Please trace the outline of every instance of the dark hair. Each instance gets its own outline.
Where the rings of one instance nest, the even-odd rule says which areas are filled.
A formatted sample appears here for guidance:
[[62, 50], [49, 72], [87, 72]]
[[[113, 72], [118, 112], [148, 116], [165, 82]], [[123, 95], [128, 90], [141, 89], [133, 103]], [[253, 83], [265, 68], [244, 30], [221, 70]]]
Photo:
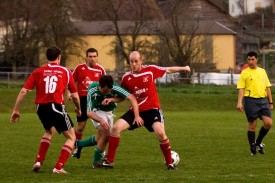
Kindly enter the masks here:
[[52, 61], [56, 60], [59, 55], [61, 55], [61, 51], [60, 48], [59, 48], [56, 46], [51, 46], [47, 48], [46, 52], [46, 56], [49, 61]]
[[113, 76], [108, 75], [104, 75], [100, 77], [99, 82], [100, 87], [102, 87], [102, 88], [106, 86], [109, 88], [113, 88], [114, 81], [112, 77]]
[[258, 56], [256, 52], [252, 51], [247, 53], [247, 57], [251, 57], [255, 56], [255, 58], [258, 58]]
[[90, 48], [86, 50], [86, 57], [87, 57], [89, 52], [96, 52], [98, 57], [98, 51], [94, 48]]

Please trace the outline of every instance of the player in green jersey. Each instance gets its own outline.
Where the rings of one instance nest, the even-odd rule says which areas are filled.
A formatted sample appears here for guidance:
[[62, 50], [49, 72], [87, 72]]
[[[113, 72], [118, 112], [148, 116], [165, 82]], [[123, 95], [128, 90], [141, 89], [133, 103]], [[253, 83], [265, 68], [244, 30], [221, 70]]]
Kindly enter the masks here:
[[131, 102], [135, 116], [133, 123], [138, 122], [144, 123], [142, 119], [139, 115], [138, 105], [135, 97], [126, 90], [121, 87], [115, 82], [113, 80], [112, 76], [108, 75], [104, 75], [100, 78], [99, 82], [95, 82], [90, 85], [88, 89], [87, 96], [87, 114], [89, 118], [91, 118], [93, 123], [97, 130], [97, 134], [85, 139], [76, 141], [76, 151], [74, 152], [73, 157], [80, 158], [81, 151], [83, 147], [86, 147], [96, 145], [95, 151], [93, 159], [93, 168], [101, 168], [100, 161], [107, 145], [109, 136], [110, 134], [110, 130], [113, 124], [114, 117], [113, 113], [116, 108], [117, 104], [115, 103], [122, 101], [126, 98]]

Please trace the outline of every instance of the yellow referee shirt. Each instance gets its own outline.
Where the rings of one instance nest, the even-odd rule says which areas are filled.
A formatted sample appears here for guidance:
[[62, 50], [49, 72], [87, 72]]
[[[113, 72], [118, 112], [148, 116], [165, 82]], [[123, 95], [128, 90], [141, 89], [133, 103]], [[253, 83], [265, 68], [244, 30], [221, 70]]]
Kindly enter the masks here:
[[266, 92], [266, 88], [271, 86], [270, 82], [268, 78], [265, 70], [259, 67], [255, 68], [257, 69], [252, 69], [248, 67], [244, 70], [241, 73], [239, 80], [238, 79], [237, 89], [239, 89], [243, 88], [244, 90], [244, 96], [246, 97], [259, 98], [263, 98], [267, 96]]

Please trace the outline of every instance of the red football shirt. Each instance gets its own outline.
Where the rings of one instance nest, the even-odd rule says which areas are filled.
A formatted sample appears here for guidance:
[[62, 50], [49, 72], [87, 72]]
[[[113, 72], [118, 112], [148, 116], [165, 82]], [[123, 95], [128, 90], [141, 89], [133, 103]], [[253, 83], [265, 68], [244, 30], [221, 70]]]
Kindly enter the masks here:
[[54, 102], [60, 104], [64, 104], [64, 95], [67, 88], [72, 93], [76, 93], [77, 91], [73, 78], [72, 73], [68, 69], [57, 64], [47, 64], [47, 65], [39, 68], [32, 72], [32, 73], [25, 83], [23, 87], [29, 90], [33, 90], [34, 87], [36, 87], [36, 94], [35, 103], [38, 104], [42, 104]]
[[87, 64], [86, 63], [82, 63], [84, 64], [77, 65], [73, 72], [74, 81], [77, 83], [78, 92], [79, 96], [86, 96], [88, 88], [91, 83], [99, 81], [99, 79], [102, 75], [106, 75], [106, 73], [104, 69], [101, 65], [97, 64], [92, 67], [87, 66]]
[[152, 65], [147, 66], [143, 65], [141, 70], [136, 74], [132, 73], [133, 72], [128, 72], [123, 76], [121, 86], [128, 90], [131, 93], [135, 96], [138, 102], [139, 106], [139, 112], [155, 108], [160, 108], [160, 104], [156, 87], [155, 82], [156, 79], [163, 76], [166, 72], [167, 70], [166, 68]]

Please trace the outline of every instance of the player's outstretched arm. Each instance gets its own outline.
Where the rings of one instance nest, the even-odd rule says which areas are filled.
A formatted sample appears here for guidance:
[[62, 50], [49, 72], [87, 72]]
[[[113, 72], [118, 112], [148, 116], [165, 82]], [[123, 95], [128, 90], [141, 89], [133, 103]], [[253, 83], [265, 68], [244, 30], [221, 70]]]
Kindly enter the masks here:
[[182, 71], [185, 72], [190, 72], [191, 70], [189, 66], [180, 67], [178, 66], [173, 66], [171, 67], [167, 67], [167, 73], [173, 73]]
[[17, 97], [13, 110], [12, 114], [10, 118], [10, 123], [15, 123], [18, 118], [19, 120], [20, 115], [19, 110], [21, 104], [24, 99], [24, 98], [28, 91], [26, 88], [22, 88]]

